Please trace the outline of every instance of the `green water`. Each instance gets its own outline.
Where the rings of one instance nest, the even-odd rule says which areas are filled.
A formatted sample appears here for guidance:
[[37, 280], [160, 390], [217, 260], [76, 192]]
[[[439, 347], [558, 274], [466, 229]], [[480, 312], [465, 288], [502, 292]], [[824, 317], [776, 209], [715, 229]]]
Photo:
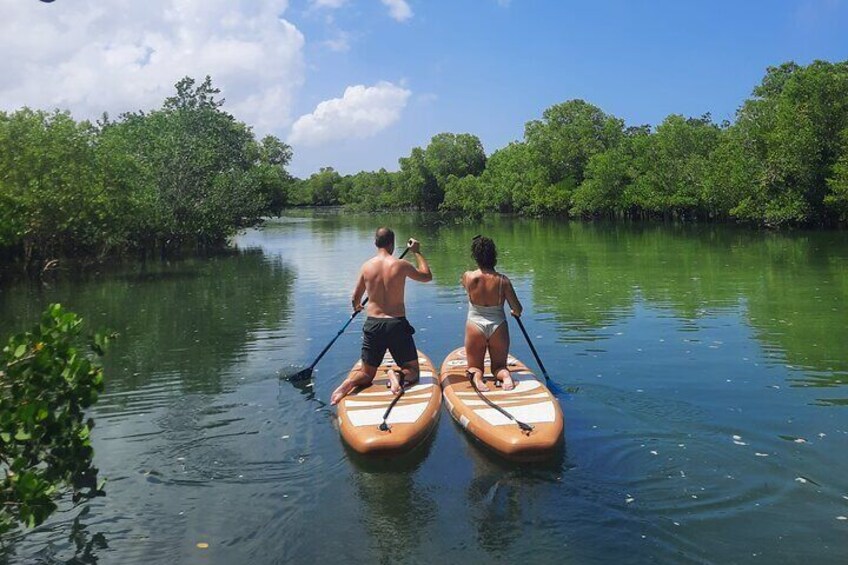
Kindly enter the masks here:
[[[108, 480], [107, 496], [79, 509], [59, 513], [44, 526], [17, 539], [6, 549], [6, 560], [26, 562], [186, 563], [381, 562], [588, 562], [843, 563], [848, 552], [848, 462], [848, 234], [837, 232], [768, 233], [728, 227], [588, 224], [502, 218], [479, 225], [438, 224], [419, 217], [300, 212], [238, 237], [236, 252], [210, 258], [108, 268], [84, 274], [63, 273], [48, 283], [5, 282], [0, 288], [0, 326], [4, 334], [31, 324], [46, 303], [59, 300], [95, 324], [122, 334], [107, 359], [108, 387], [94, 413], [96, 462]], [[382, 222], [394, 226], [399, 238], [421, 238], [436, 280], [408, 286], [408, 316], [417, 329], [417, 343], [437, 364], [462, 341], [466, 301], [457, 279], [471, 265], [466, 247], [479, 232], [493, 237], [500, 248], [500, 268], [512, 278], [525, 307], [525, 323], [553, 379], [571, 391], [559, 398], [566, 418], [564, 450], [546, 464], [518, 465], [504, 462], [471, 442], [445, 412], [431, 440], [410, 455], [389, 461], [356, 457], [341, 443], [327, 397], [358, 356], [360, 321], [356, 321], [319, 364], [313, 387], [297, 388], [277, 377], [284, 366], [309, 363], [348, 317], [349, 296], [359, 264], [372, 253], [372, 229]], [[534, 366], [532, 355], [513, 326], [513, 354]]]

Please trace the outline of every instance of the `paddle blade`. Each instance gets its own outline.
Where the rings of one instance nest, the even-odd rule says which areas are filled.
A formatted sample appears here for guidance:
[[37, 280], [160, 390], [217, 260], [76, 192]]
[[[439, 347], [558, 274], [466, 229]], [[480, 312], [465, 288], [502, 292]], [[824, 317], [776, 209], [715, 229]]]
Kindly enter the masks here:
[[546, 378], [546, 385], [550, 392], [556, 396], [562, 396], [563, 392], [562, 388], [549, 378]]
[[291, 382], [296, 382], [311, 379], [313, 372], [313, 368], [306, 368], [295, 373], [287, 375], [285, 378]]

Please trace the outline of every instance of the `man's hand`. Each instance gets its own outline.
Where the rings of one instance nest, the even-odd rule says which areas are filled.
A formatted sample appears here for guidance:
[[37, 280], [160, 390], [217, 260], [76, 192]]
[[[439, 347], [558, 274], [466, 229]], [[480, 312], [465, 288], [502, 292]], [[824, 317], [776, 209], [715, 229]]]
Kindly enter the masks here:
[[513, 317], [518, 318], [520, 318], [522, 311], [521, 309], [515, 310], [517, 309], [511, 309], [511, 313]]
[[419, 241], [412, 238], [410, 238], [407, 243], [409, 250], [415, 254], [421, 253], [420, 252], [420, 243]]
[[355, 313], [359, 312], [363, 310], [363, 306], [360, 302], [356, 301], [357, 302], [352, 302], [353, 309], [354, 313]]

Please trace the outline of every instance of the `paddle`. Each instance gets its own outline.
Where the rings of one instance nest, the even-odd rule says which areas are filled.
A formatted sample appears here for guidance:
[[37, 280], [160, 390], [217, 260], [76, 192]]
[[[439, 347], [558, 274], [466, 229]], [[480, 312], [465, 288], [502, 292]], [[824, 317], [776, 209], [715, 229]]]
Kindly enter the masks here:
[[562, 394], [562, 390], [555, 382], [551, 380], [524, 326], [519, 316], [513, 316], [517, 322], [538, 364], [542, 371], [546, 381], [546, 383], [550, 391], [556, 395]]
[[[355, 310], [338, 332], [316, 358], [310, 366], [288, 377], [288, 381], [301, 381], [311, 378], [314, 368], [321, 359], [336, 341], [344, 332], [361, 310]], [[408, 246], [399, 258], [403, 260], [410, 248]], [[366, 297], [361, 304], [363, 310], [370, 298]]]

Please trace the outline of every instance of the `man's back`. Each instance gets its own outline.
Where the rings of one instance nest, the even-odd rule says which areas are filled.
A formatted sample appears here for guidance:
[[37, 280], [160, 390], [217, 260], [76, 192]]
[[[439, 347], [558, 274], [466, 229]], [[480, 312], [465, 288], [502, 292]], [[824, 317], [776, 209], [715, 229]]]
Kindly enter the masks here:
[[405, 311], [404, 303], [406, 271], [410, 264], [385, 253], [381, 253], [363, 264], [361, 273], [369, 299], [367, 314], [371, 317], [405, 317]]

